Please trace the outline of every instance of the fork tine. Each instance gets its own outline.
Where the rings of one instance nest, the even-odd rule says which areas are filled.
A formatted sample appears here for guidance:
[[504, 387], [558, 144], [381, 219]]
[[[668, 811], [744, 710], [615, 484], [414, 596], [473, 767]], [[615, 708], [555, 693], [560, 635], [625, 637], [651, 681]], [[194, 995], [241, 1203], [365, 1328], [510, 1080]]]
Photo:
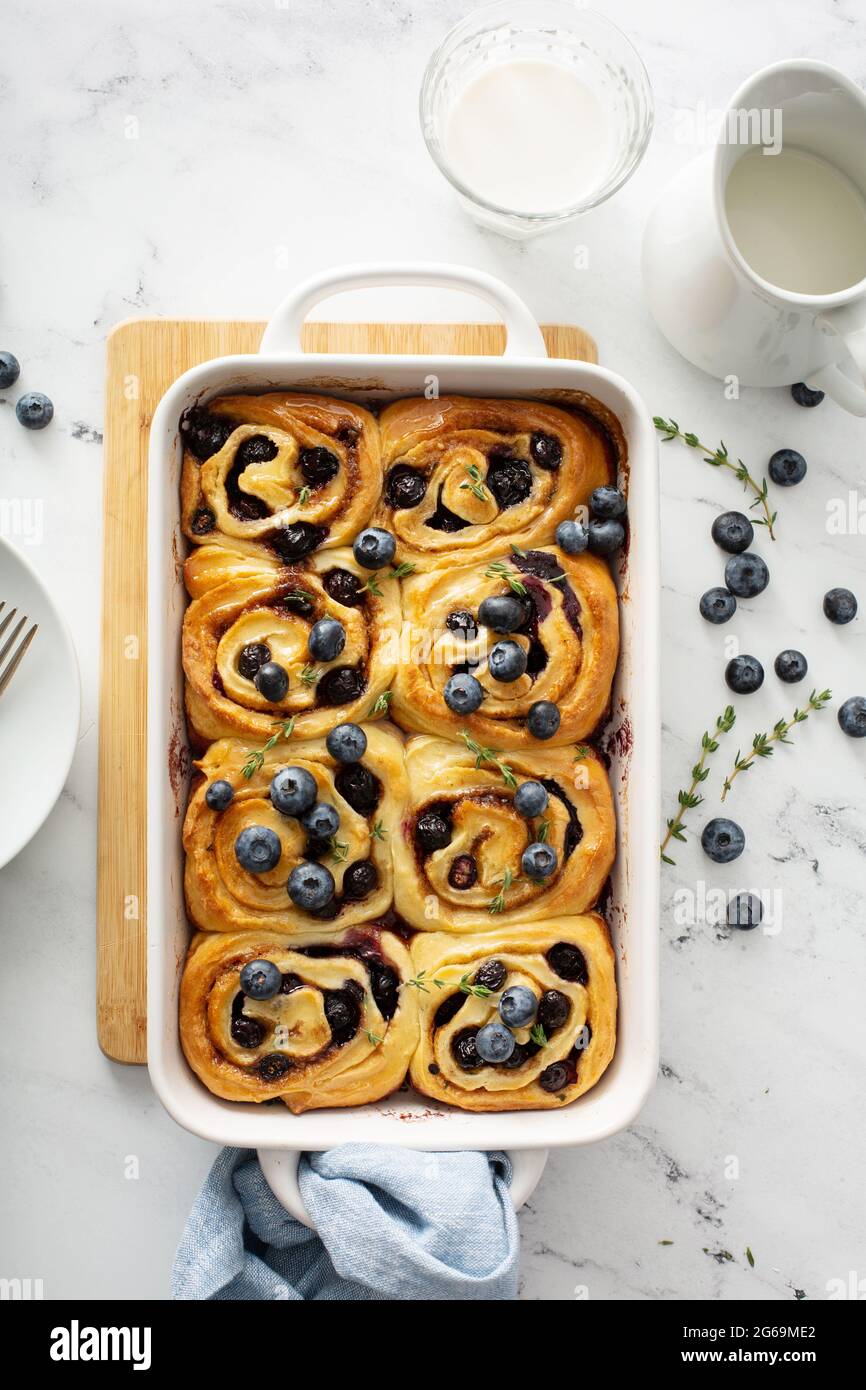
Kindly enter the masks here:
[[[0, 676], [0, 696], [4, 693], [23, 658], [33, 638], [38, 630], [38, 624], [34, 624], [23, 639], [5, 669]], [[6, 652], [6, 647], [0, 655], [0, 663]], [[20, 630], [20, 624], [16, 631]]]
[[[16, 614], [17, 610], [13, 608], [7, 615], [0, 624], [0, 637], [2, 635]], [[0, 612], [5, 607], [5, 603], [0, 603]]]
[[0, 668], [4, 660], [12, 648], [21, 631], [27, 622], [26, 615], [19, 620], [10, 636], [0, 651]]

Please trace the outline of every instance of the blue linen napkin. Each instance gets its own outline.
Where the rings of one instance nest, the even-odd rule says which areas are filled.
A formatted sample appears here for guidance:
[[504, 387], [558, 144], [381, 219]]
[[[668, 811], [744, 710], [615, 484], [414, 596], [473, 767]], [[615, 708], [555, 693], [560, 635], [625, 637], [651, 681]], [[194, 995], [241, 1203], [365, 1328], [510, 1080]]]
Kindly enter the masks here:
[[176, 1254], [172, 1276], [172, 1298], [179, 1300], [507, 1300], [516, 1298], [519, 1245], [517, 1221], [509, 1195], [511, 1166], [506, 1154], [470, 1152], [433, 1154], [380, 1145], [347, 1144], [326, 1152], [303, 1154], [299, 1171], [300, 1194], [317, 1230], [313, 1232], [292, 1217], [271, 1193], [254, 1151], [226, 1148], [218, 1156], [194, 1204]]

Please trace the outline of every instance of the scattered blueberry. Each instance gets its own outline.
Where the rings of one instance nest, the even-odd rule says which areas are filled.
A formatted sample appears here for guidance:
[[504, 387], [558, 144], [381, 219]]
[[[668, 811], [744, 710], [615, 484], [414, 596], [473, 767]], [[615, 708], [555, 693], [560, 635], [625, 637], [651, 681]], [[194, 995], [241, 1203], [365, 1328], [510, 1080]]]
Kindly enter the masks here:
[[391, 533], [381, 528], [371, 527], [362, 531], [356, 538], [353, 544], [353, 554], [356, 562], [366, 568], [377, 569], [391, 563], [396, 553], [396, 539]]
[[737, 605], [734, 596], [725, 587], [714, 587], [704, 593], [699, 602], [699, 609], [703, 618], [712, 624], [721, 624], [727, 622], [735, 613]]
[[270, 999], [280, 993], [282, 985], [282, 973], [274, 963], [265, 959], [257, 959], [247, 963], [240, 972], [240, 985], [243, 992], [247, 997], [261, 1001]]
[[443, 693], [445, 702], [449, 709], [461, 715], [471, 713], [478, 709], [482, 702], [484, 695], [483, 689], [477, 679], [467, 673], [457, 673], [449, 678], [444, 687]]
[[520, 815], [529, 818], [536, 817], [543, 814], [548, 804], [548, 793], [542, 784], [537, 781], [531, 780], [523, 783], [518, 787], [514, 797], [514, 804]]
[[7, 389], [13, 385], [20, 375], [20, 365], [17, 359], [10, 351], [0, 351], [0, 389]]
[[347, 722], [338, 725], [327, 734], [326, 743], [328, 751], [335, 760], [343, 764], [357, 763], [362, 759], [367, 748], [367, 738], [362, 728], [354, 723]]
[[725, 670], [725, 680], [731, 690], [739, 694], [746, 694], [753, 693], [760, 688], [764, 680], [764, 673], [763, 666], [754, 656], [742, 655], [734, 658], [729, 662]]
[[275, 662], [267, 661], [260, 666], [254, 676], [254, 684], [262, 697], [272, 703], [280, 702], [285, 696], [289, 687], [289, 679], [288, 674], [284, 667]]
[[769, 570], [763, 559], [752, 551], [733, 555], [725, 564], [725, 582], [728, 589], [739, 598], [750, 598], [756, 596], [765, 590], [769, 582]]
[[505, 1063], [513, 1052], [515, 1045], [515, 1038], [508, 1028], [498, 1021], [494, 1020], [479, 1029], [475, 1037], [475, 1044], [478, 1055], [485, 1062], [492, 1064]]
[[302, 824], [309, 834], [317, 839], [326, 840], [335, 835], [339, 827], [340, 821], [339, 814], [335, 806], [324, 802], [317, 802], [305, 813], [302, 819]]
[[754, 527], [748, 517], [740, 512], [731, 511], [720, 514], [713, 522], [711, 529], [712, 540], [722, 549], [732, 554], [737, 554], [747, 550], [754, 540]]
[[785, 649], [776, 656], [774, 664], [774, 669], [778, 678], [786, 683], [795, 683], [801, 681], [807, 673], [808, 667], [807, 660], [803, 654], [795, 649]]
[[543, 740], [551, 739], [558, 731], [561, 720], [560, 713], [556, 705], [549, 701], [542, 700], [533, 703], [528, 712], [527, 719], [527, 728], [533, 737]]
[[211, 810], [219, 812], [224, 811], [234, 799], [234, 790], [231, 784], [222, 778], [211, 783], [206, 790], [205, 797], [206, 804]]
[[806, 459], [796, 450], [785, 448], [777, 451], [772, 455], [769, 461], [768, 469], [771, 480], [777, 485], [786, 487], [799, 484], [805, 476], [807, 469]]
[[623, 516], [626, 510], [626, 499], [620, 490], [613, 486], [605, 485], [597, 488], [592, 492], [589, 501], [590, 510], [597, 517], [603, 519], [614, 519]]
[[555, 536], [557, 544], [565, 553], [574, 555], [586, 551], [589, 541], [589, 536], [587, 528], [583, 523], [573, 520], [564, 520], [557, 526]]
[[613, 519], [605, 520], [591, 519], [588, 524], [588, 547], [591, 552], [605, 556], [612, 555], [621, 549], [625, 540], [625, 531], [621, 522]]
[[508, 634], [518, 629], [526, 619], [526, 609], [518, 597], [509, 595], [486, 597], [481, 603], [478, 610], [478, 619], [483, 625], [500, 634]]
[[290, 899], [298, 907], [307, 911], [315, 911], [324, 907], [333, 899], [336, 885], [333, 876], [327, 868], [317, 863], [304, 862], [293, 869], [289, 877], [287, 888]]
[[317, 795], [317, 783], [312, 774], [306, 769], [288, 766], [281, 769], [276, 772], [270, 784], [270, 796], [272, 804], [278, 811], [287, 816], [300, 817], [315, 803]]
[[327, 662], [335, 660], [344, 649], [346, 642], [346, 632], [343, 624], [333, 618], [324, 618], [317, 621], [310, 630], [308, 641], [308, 649], [311, 656], [316, 660]]
[[824, 392], [810, 388], [802, 382], [791, 385], [791, 394], [795, 402], [802, 407], [812, 408], [820, 404], [824, 398]]
[[833, 623], [839, 625], [844, 625], [852, 621], [856, 615], [858, 608], [857, 599], [851, 591], [845, 588], [833, 588], [826, 593], [823, 600], [823, 610], [826, 617]]
[[488, 655], [488, 668], [492, 678], [504, 683], [509, 683], [518, 679], [525, 673], [527, 665], [527, 653], [521, 645], [511, 639], [495, 643]]
[[525, 985], [513, 985], [503, 991], [499, 1003], [499, 1012], [503, 1023], [512, 1028], [530, 1026], [535, 1019], [538, 1009], [538, 1000], [534, 992]]
[[763, 904], [758, 896], [748, 892], [741, 892], [731, 899], [728, 905], [726, 921], [729, 927], [750, 930], [756, 928], [761, 922], [763, 915]]
[[701, 843], [705, 853], [716, 863], [728, 863], [739, 857], [745, 846], [745, 837], [741, 826], [728, 819], [719, 817], [711, 820], [705, 825], [701, 835]]
[[557, 867], [557, 852], [550, 844], [542, 842], [533, 842], [523, 852], [521, 859], [521, 866], [524, 873], [530, 878], [536, 880], [542, 880], [550, 876]]
[[53, 404], [49, 398], [40, 392], [31, 392], [21, 396], [16, 405], [16, 416], [19, 422], [28, 429], [40, 430], [46, 427], [53, 418], [54, 410]]
[[280, 839], [274, 831], [268, 827], [253, 825], [244, 828], [237, 837], [234, 848], [237, 859], [243, 869], [253, 873], [265, 873], [274, 869], [280, 861], [282, 850]]
[[853, 696], [846, 700], [841, 706], [838, 712], [838, 722], [844, 733], [849, 736], [859, 738], [866, 737], [866, 697], [860, 696]]

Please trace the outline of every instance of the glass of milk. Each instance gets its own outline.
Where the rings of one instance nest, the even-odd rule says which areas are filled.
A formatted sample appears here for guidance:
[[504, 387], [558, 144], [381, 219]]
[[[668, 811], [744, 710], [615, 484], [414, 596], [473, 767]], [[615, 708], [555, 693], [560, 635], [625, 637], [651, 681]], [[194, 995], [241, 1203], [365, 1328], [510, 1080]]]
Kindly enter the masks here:
[[652, 94], [644, 64], [626, 37], [607, 19], [568, 0], [501, 0], [469, 15], [449, 32], [427, 66], [421, 89], [420, 110], [423, 135], [433, 159], [454, 188], [462, 204], [477, 221], [516, 238], [529, 236], [574, 218], [607, 199], [630, 177], [647, 148], [653, 124]]

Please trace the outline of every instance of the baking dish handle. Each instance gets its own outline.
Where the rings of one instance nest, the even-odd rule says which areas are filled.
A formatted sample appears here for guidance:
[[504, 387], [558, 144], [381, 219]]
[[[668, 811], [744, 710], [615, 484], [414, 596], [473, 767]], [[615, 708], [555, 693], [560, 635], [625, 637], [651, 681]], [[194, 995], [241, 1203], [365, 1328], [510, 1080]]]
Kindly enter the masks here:
[[501, 280], [475, 268], [444, 263], [365, 263], [334, 268], [318, 274], [297, 286], [279, 305], [266, 326], [259, 352], [276, 355], [302, 353], [301, 332], [306, 316], [318, 302], [335, 294], [358, 289], [403, 286], [453, 289], [474, 294], [499, 311], [506, 329], [505, 357], [546, 357], [546, 347], [539, 327], [526, 304]]
[[[299, 1188], [298, 1173], [301, 1152], [281, 1150], [259, 1149], [258, 1155], [259, 1162], [268, 1185], [276, 1198], [288, 1212], [309, 1229], [316, 1229], [304, 1205]], [[508, 1150], [508, 1156], [512, 1165], [512, 1178], [510, 1193], [515, 1211], [519, 1212], [535, 1190], [544, 1170], [548, 1156], [548, 1149]]]

